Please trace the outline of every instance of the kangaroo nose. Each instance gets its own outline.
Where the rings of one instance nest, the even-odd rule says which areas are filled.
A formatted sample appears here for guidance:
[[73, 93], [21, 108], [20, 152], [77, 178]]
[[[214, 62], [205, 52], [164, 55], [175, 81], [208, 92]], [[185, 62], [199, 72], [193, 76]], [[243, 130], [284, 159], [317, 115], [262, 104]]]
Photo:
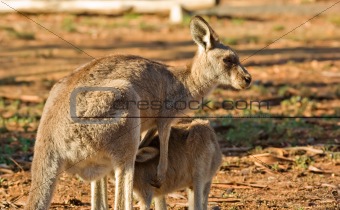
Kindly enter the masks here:
[[248, 76], [244, 76], [246, 77], [244, 78], [246, 83], [249, 85], [250, 84], [252, 79], [250, 75], [246, 75]]

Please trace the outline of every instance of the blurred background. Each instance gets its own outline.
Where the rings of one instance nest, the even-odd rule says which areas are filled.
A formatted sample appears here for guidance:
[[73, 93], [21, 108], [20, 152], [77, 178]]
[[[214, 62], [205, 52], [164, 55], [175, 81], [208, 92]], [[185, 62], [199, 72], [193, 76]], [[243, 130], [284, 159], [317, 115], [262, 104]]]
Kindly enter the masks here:
[[[336, 0], [200, 0], [154, 0], [90, 1], [72, 0], [56, 1], [2, 0], [0, 4], [0, 196], [0, 208], [20, 209], [25, 200], [24, 193], [28, 191], [31, 161], [35, 136], [45, 101], [53, 84], [83, 64], [99, 57], [114, 53], [135, 54], [171, 65], [185, 65], [189, 63], [197, 48], [190, 36], [189, 25], [192, 15], [200, 15], [206, 19], [219, 36], [223, 43], [235, 49], [244, 65], [253, 76], [253, 85], [245, 91], [236, 91], [219, 86], [207, 99], [211, 108], [197, 111], [191, 116], [208, 117], [217, 133], [220, 144], [226, 158], [213, 186], [209, 205], [222, 209], [280, 209], [335, 208], [340, 202], [333, 192], [340, 192], [340, 149], [340, 3]], [[61, 177], [52, 208], [57, 209], [71, 208], [80, 209], [89, 209], [89, 185], [77, 179]], [[252, 100], [266, 102], [270, 107], [240, 107], [229, 110], [221, 108], [222, 100], [246, 101], [249, 106]], [[186, 201], [183, 197], [184, 191], [169, 198], [172, 209], [183, 209]], [[84, 191], [74, 192], [75, 185]]]

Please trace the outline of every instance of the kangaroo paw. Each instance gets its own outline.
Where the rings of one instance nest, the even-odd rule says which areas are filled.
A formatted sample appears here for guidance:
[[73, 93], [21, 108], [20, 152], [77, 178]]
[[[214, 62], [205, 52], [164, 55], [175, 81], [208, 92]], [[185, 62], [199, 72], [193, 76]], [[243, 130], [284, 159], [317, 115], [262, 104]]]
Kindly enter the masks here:
[[162, 184], [162, 179], [161, 181], [158, 177], [154, 177], [152, 180], [151, 178], [150, 185], [156, 188], [160, 188]]

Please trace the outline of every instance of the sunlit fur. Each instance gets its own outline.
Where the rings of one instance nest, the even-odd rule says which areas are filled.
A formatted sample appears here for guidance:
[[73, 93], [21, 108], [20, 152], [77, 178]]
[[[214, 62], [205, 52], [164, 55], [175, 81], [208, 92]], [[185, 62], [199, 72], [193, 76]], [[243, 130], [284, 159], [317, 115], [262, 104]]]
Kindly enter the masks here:
[[[128, 101], [183, 101], [188, 104], [191, 100], [199, 100], [210, 92], [219, 84], [227, 84], [239, 89], [246, 88], [250, 83], [251, 77], [241, 65], [238, 60], [225, 62], [226, 57], [231, 58], [237, 57], [233, 51], [219, 42], [217, 35], [202, 17], [197, 16], [192, 19], [190, 26], [191, 36], [199, 48], [189, 67], [172, 67], [137, 56], [127, 55], [113, 55], [93, 60], [77, 69], [73, 73], [57, 82], [52, 89], [45, 105], [38, 130], [34, 151], [34, 157], [32, 165], [32, 182], [26, 210], [41, 210], [48, 209], [58, 177], [64, 170], [76, 174], [87, 180], [97, 180], [106, 175], [108, 171], [114, 170], [116, 177], [115, 209], [132, 209], [132, 188], [135, 157], [137, 153], [141, 132], [157, 126], [160, 140], [160, 156], [157, 171], [150, 183], [155, 186], [161, 186], [165, 180], [168, 167], [168, 144], [171, 126], [174, 122], [174, 116], [184, 116], [187, 110], [169, 109], [163, 106], [159, 109], [140, 109], [134, 104], [120, 110], [111, 110], [118, 104]], [[70, 115], [70, 98], [72, 91], [80, 87], [109, 87], [119, 90], [119, 96], [110, 93], [90, 92], [80, 93], [77, 97], [77, 113], [86, 116], [104, 116], [112, 114], [116, 122], [109, 124], [82, 124], [74, 122]]]
[[[143, 210], [149, 210], [153, 197], [155, 201], [156, 210], [165, 210], [167, 206], [165, 196], [169, 193], [182, 189], [187, 188], [189, 197], [189, 209], [196, 210], [207, 210], [207, 201], [213, 176], [214, 176], [220, 165], [222, 160], [222, 155], [213, 128], [210, 126], [208, 121], [198, 120], [193, 120], [195, 121], [176, 124], [172, 127], [169, 142], [169, 163], [164, 184], [159, 188], [154, 188], [148, 183], [153, 177], [157, 170], [159, 155], [159, 137], [151, 134], [156, 130], [150, 130], [143, 141], [148, 143], [139, 149], [136, 160], [134, 182], [134, 193], [140, 202], [140, 208]], [[105, 182], [105, 178], [95, 183], [96, 188], [92, 190], [93, 198], [96, 202], [92, 202], [93, 209], [100, 209], [100, 206], [108, 206], [105, 203], [105, 193], [107, 190], [105, 185], [100, 185]]]

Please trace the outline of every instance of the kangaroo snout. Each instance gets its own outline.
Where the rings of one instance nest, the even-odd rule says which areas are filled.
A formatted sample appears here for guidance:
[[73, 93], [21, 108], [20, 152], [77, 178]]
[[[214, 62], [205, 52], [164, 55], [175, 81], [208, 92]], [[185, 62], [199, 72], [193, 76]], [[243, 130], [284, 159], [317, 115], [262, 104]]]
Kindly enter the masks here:
[[252, 79], [251, 75], [249, 73], [244, 76], [244, 80], [246, 83], [248, 88], [250, 86]]
[[240, 74], [241, 79], [240, 84], [241, 89], [244, 89], [249, 87], [251, 83], [252, 79], [250, 72], [249, 74], [246, 68], [241, 65], [239, 65], [239, 72], [241, 75]]
[[249, 87], [251, 83], [252, 79], [251, 75], [249, 73], [245, 73], [247, 74], [242, 74], [244, 75], [240, 76], [241, 78], [239, 82], [239, 88], [237, 89], [245, 89]]
[[231, 86], [236, 89], [241, 90], [249, 87], [251, 83], [252, 79], [251, 74], [247, 73], [249, 72], [242, 66], [240, 65], [232, 71], [231, 76]]

